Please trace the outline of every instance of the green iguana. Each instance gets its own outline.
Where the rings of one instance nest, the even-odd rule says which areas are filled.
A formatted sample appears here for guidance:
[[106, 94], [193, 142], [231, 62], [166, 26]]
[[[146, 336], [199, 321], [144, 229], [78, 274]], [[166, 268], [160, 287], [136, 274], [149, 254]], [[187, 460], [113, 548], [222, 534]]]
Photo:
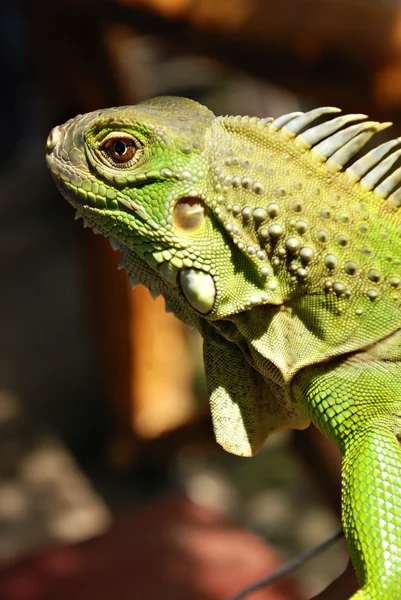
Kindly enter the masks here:
[[139, 282], [166, 299], [167, 308], [200, 331], [204, 340], [204, 359], [216, 440], [228, 451], [247, 457], [257, 453], [269, 433], [285, 428], [305, 429], [311, 421], [340, 447], [343, 458], [343, 526], [361, 587], [352, 600], [395, 600], [401, 598], [401, 449], [401, 241], [401, 168], [391, 169], [401, 154], [401, 139], [389, 141], [354, 159], [370, 137], [389, 125], [365, 120], [365, 114], [338, 116], [338, 109], [331, 107], [283, 115], [277, 119], [235, 116], [215, 117], [210, 110], [186, 98], [162, 97], [131, 106], [106, 109], [79, 116], [52, 130], [47, 141], [47, 162], [62, 194], [94, 230], [102, 232], [122, 253], [122, 263], [134, 285]]

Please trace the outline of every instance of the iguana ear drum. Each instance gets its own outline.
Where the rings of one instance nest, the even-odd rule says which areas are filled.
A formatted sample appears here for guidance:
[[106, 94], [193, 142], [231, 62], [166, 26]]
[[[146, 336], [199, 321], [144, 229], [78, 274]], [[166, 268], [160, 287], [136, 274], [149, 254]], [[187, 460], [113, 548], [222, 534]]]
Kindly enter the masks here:
[[201, 227], [204, 221], [206, 213], [206, 206], [203, 200], [199, 198], [186, 197], [180, 199], [176, 204], [174, 208], [173, 219], [174, 217], [174, 226], [177, 228], [187, 232], [195, 232]]

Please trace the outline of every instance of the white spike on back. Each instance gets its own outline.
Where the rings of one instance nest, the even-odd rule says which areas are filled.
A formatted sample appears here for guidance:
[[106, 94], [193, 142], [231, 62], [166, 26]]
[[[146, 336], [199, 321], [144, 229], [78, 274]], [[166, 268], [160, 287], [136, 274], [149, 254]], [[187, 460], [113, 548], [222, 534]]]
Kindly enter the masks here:
[[271, 117], [267, 117], [259, 119], [257, 124], [260, 126], [264, 126], [268, 124], [273, 122], [274, 119]]
[[347, 170], [347, 173], [351, 182], [354, 183], [358, 181], [384, 157], [389, 151], [400, 143], [400, 138], [398, 138], [384, 143], [373, 149], [353, 163]]
[[378, 123], [368, 129], [360, 133], [344, 145], [331, 156], [327, 162], [327, 164], [332, 170], [336, 171], [342, 169], [347, 162], [352, 158], [352, 156], [362, 149], [372, 136], [388, 126], [387, 122], [382, 124]]
[[344, 166], [352, 157], [355, 154], [359, 151], [376, 132], [373, 128], [370, 130], [366, 131], [359, 134], [348, 142], [333, 154], [328, 160], [326, 164], [333, 172], [341, 170]]
[[352, 114], [348, 115], [344, 115], [327, 121], [321, 124], [306, 130], [298, 136], [296, 142], [299, 147], [309, 148], [327, 138], [343, 127], [345, 125], [351, 122], [367, 118], [366, 115], [360, 114]]
[[388, 204], [393, 207], [396, 208], [400, 208], [401, 206], [401, 187], [394, 192], [394, 193], [389, 196], [388, 200]]
[[319, 159], [322, 161], [330, 157], [343, 146], [361, 132], [378, 127], [379, 123], [372, 121], [368, 121], [360, 124], [350, 126], [338, 132], [314, 146], [311, 152]]
[[[307, 112], [298, 116], [298, 117], [292, 119], [286, 124], [284, 128], [287, 132], [293, 136], [298, 135], [301, 131], [303, 129], [322, 115], [336, 113], [341, 112], [341, 110], [335, 107], [322, 107]], [[313, 129], [309, 129], [306, 131], [310, 131]], [[327, 121], [330, 123], [334, 121]]]
[[270, 129], [274, 131], [277, 131], [281, 129], [288, 123], [293, 119], [299, 116], [304, 114], [304, 113], [297, 111], [299, 112], [294, 112], [282, 115], [273, 120], [270, 124]]
[[373, 169], [362, 178], [360, 184], [365, 190], [372, 190], [377, 184], [384, 175], [389, 171], [396, 161], [401, 155], [401, 149], [392, 153], [388, 157], [383, 160]]
[[379, 197], [383, 198], [387, 198], [395, 189], [401, 181], [401, 168], [398, 168], [375, 188], [375, 192]]

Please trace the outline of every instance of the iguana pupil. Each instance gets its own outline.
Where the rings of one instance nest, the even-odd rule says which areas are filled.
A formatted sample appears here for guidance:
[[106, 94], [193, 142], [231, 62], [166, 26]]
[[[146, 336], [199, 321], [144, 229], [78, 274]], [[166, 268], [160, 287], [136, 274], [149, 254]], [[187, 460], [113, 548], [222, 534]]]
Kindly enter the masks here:
[[106, 147], [112, 159], [119, 163], [127, 162], [132, 159], [135, 154], [136, 149], [133, 140], [119, 140], [110, 140], [106, 143]]
[[123, 155], [126, 152], [127, 148], [127, 147], [125, 143], [121, 141], [118, 141], [113, 144], [113, 148], [114, 152], [118, 154], [119, 156]]

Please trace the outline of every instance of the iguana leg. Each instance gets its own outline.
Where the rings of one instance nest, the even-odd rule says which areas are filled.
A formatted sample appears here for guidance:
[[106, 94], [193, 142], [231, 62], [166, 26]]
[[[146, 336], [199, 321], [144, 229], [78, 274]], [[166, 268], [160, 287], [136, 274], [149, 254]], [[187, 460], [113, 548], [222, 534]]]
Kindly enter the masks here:
[[398, 362], [372, 360], [370, 364], [366, 364], [366, 352], [363, 359], [356, 357], [347, 359], [331, 367], [324, 365], [320, 367], [307, 369], [297, 375], [293, 383], [294, 393], [318, 428], [341, 447], [343, 458], [343, 481], [342, 510], [343, 526], [356, 572], [362, 587], [351, 600], [399, 600], [401, 596], [401, 451], [400, 447], [401, 429], [401, 371]]

